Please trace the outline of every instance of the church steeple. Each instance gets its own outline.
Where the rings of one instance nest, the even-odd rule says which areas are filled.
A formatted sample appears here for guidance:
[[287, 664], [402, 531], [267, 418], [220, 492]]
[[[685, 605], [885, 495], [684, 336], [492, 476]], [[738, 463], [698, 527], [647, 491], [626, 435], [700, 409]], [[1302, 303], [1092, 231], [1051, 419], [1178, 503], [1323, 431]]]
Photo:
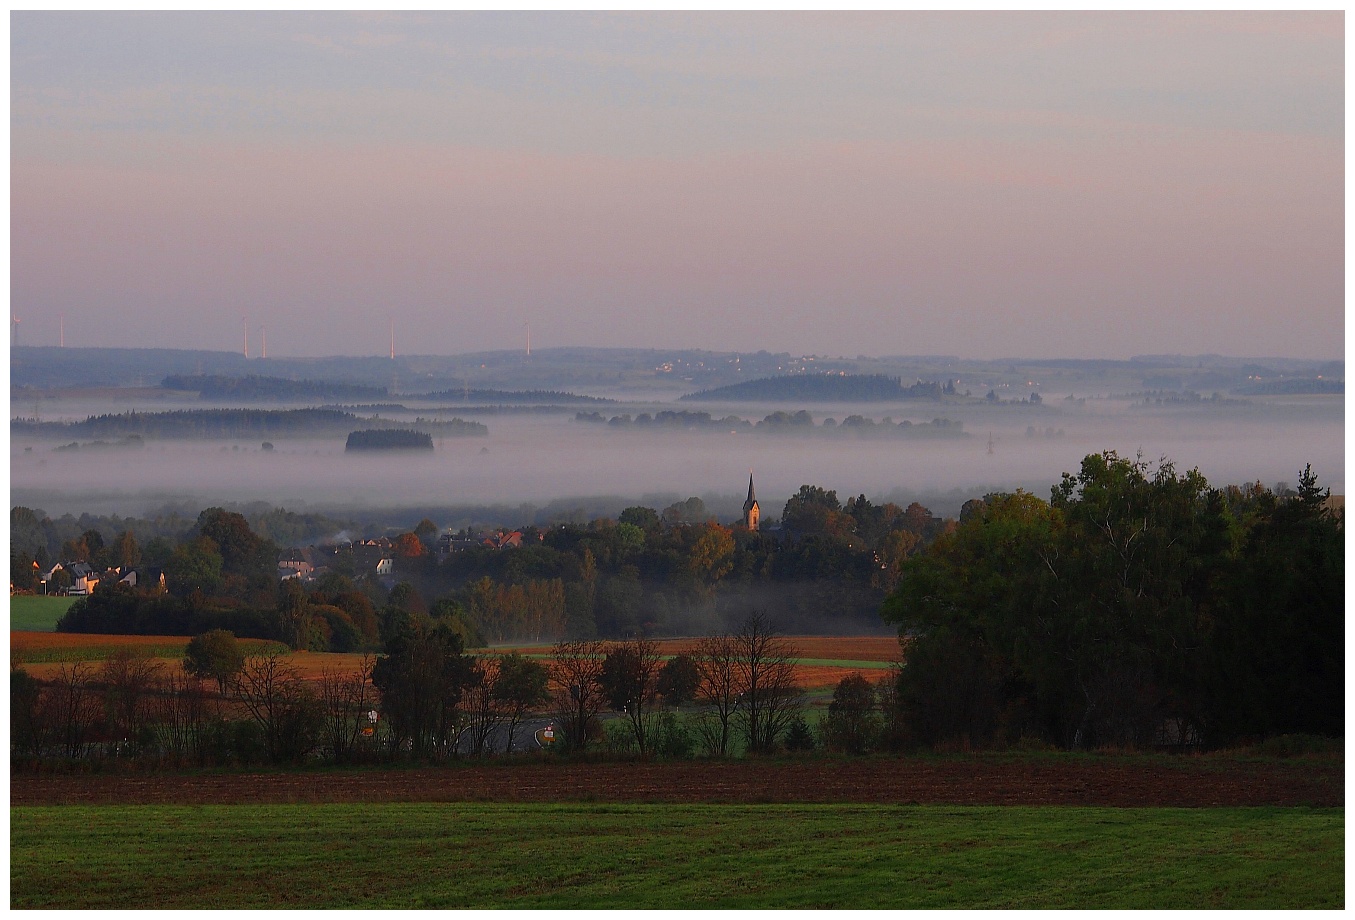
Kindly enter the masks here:
[[755, 494], [752, 474], [750, 470], [750, 478], [747, 498], [743, 506], [743, 524], [749, 531], [757, 531], [760, 514], [760, 509]]

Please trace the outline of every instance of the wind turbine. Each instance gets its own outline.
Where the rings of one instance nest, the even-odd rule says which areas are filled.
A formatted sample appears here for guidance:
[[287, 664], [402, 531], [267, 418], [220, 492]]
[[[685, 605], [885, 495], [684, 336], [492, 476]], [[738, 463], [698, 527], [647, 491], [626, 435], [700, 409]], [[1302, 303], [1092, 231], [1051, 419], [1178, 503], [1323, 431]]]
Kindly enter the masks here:
[[12, 346], [17, 346], [18, 342], [18, 334], [20, 321], [16, 314], [12, 313], [11, 317], [12, 339]]
[[266, 350], [266, 325], [261, 325], [261, 334], [262, 338], [261, 347], [261, 352], [260, 356], [262, 360], [267, 358]]
[[59, 314], [59, 346], [64, 349], [64, 312]]
[[243, 319], [243, 355], [245, 359], [249, 359], [248, 326], [248, 318], [246, 315]]

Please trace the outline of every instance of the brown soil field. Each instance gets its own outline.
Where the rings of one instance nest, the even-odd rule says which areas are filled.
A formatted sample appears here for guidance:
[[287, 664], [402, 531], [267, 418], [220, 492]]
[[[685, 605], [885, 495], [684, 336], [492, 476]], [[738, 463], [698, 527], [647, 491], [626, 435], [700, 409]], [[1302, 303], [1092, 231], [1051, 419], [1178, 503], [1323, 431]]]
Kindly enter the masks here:
[[43, 632], [29, 632], [11, 631], [11, 650], [21, 652], [53, 649], [144, 647], [165, 646], [178, 644], [186, 646], [189, 637], [113, 635]]
[[829, 803], [1214, 807], [1258, 805], [1336, 807], [1344, 805], [1344, 757], [1339, 755], [1279, 760], [1220, 754], [1194, 756], [1104, 755], [992, 755], [922, 757], [684, 762], [525, 763], [414, 768], [276, 772], [164, 774], [139, 773], [11, 774], [11, 805], [78, 804], [385, 802], [552, 802]]
[[[809, 659], [891, 662], [899, 661], [901, 657], [899, 639], [895, 636], [790, 636], [785, 640], [798, 651], [798, 657]], [[697, 637], [659, 640], [660, 654], [667, 656], [690, 653], [700, 641]], [[501, 647], [494, 647], [486, 651], [505, 654], [515, 651], [526, 654], [549, 654], [552, 646], [539, 644]]]

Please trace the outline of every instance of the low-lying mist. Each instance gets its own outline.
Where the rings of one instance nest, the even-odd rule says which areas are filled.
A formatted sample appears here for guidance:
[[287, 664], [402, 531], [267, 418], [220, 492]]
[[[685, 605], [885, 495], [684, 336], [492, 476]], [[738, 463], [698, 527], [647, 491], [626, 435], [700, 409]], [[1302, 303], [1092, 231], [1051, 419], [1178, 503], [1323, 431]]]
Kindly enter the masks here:
[[[488, 416], [488, 437], [438, 440], [431, 454], [403, 452], [345, 454], [343, 438], [305, 439], [272, 438], [273, 450], [262, 450], [261, 441], [146, 441], [144, 447], [112, 447], [54, 451], [56, 444], [15, 438], [11, 445], [11, 503], [41, 508], [51, 515], [88, 512], [140, 515], [171, 502], [194, 506], [261, 501], [295, 510], [417, 509], [499, 505], [524, 511], [570, 498], [594, 506], [700, 495], [721, 519], [735, 519], [752, 469], [765, 515], [774, 517], [802, 483], [837, 490], [840, 499], [863, 493], [873, 500], [921, 501], [938, 514], [954, 516], [965, 499], [1000, 489], [1025, 488], [1044, 498], [1063, 472], [1076, 470], [1085, 454], [1109, 450], [1151, 461], [1169, 457], [1181, 471], [1197, 466], [1213, 485], [1254, 481], [1294, 483], [1305, 464], [1311, 464], [1322, 485], [1344, 494], [1344, 401], [1341, 397], [1229, 406], [1153, 407], [1103, 400], [1067, 407], [973, 406], [817, 407], [811, 431], [787, 434], [625, 429], [574, 421], [572, 414]], [[957, 439], [870, 438], [822, 428], [824, 418], [842, 419], [849, 413], [921, 422], [940, 414], [962, 422], [968, 436]], [[711, 413], [761, 419], [761, 411], [722, 405]], [[619, 406], [609, 415], [637, 410]]]

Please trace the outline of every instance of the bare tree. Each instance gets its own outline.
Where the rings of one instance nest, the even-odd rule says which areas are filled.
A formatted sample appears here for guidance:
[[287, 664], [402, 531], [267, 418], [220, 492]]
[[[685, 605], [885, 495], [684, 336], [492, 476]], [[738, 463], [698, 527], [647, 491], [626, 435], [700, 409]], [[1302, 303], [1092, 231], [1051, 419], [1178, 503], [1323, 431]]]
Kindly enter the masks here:
[[698, 643], [692, 656], [700, 677], [696, 697], [699, 702], [709, 707], [706, 711], [713, 716], [697, 721], [697, 729], [708, 753], [726, 756], [729, 752], [733, 716], [740, 699], [738, 676], [735, 665], [736, 653], [733, 638], [727, 634], [703, 638]]
[[12, 651], [10, 714], [10, 739], [12, 752], [40, 757], [51, 743], [55, 727], [51, 711], [52, 705], [52, 694], [41, 682], [19, 666]]
[[64, 755], [69, 758], [80, 758], [86, 753], [92, 731], [98, 720], [98, 701], [91, 688], [92, 666], [86, 662], [74, 662], [61, 665], [49, 688], [49, 705], [44, 707], [55, 735], [55, 741], [61, 745]]
[[162, 749], [176, 758], [193, 757], [204, 763], [206, 753], [204, 746], [207, 724], [219, 717], [220, 698], [212, 699], [203, 680], [180, 669], [171, 669], [158, 677], [151, 700], [157, 739]]
[[248, 655], [234, 682], [235, 695], [262, 730], [269, 758], [274, 764], [301, 759], [314, 748], [320, 726], [319, 704], [314, 692], [287, 661], [285, 652], [272, 648], [264, 652]]
[[564, 734], [565, 745], [572, 749], [580, 749], [587, 744], [590, 729], [605, 701], [599, 680], [605, 658], [606, 644], [598, 640], [562, 641], [553, 646], [550, 685], [556, 717]]
[[505, 719], [506, 711], [495, 692], [500, 676], [501, 669], [499, 660], [493, 656], [477, 658], [471, 673], [471, 678], [463, 694], [462, 706], [467, 720], [467, 730], [471, 756], [482, 757], [489, 753], [490, 739], [495, 729]]
[[142, 742], [144, 732], [149, 729], [151, 716], [149, 696], [164, 668], [142, 651], [121, 647], [102, 663], [99, 676], [105, 687], [104, 701], [108, 729], [122, 747], [138, 747]]
[[319, 682], [319, 697], [323, 712], [322, 743], [336, 763], [350, 758], [357, 747], [362, 728], [367, 722], [367, 713], [374, 707], [376, 694], [370, 678], [375, 659], [373, 655], [366, 655], [361, 660], [357, 669], [349, 672], [324, 671]]
[[775, 632], [767, 618], [761, 613], [753, 613], [732, 638], [736, 684], [741, 693], [737, 714], [737, 719], [749, 751], [755, 753], [768, 753], [773, 750], [780, 735], [802, 708], [803, 690], [796, 684], [794, 669], [799, 652], [792, 644]]

